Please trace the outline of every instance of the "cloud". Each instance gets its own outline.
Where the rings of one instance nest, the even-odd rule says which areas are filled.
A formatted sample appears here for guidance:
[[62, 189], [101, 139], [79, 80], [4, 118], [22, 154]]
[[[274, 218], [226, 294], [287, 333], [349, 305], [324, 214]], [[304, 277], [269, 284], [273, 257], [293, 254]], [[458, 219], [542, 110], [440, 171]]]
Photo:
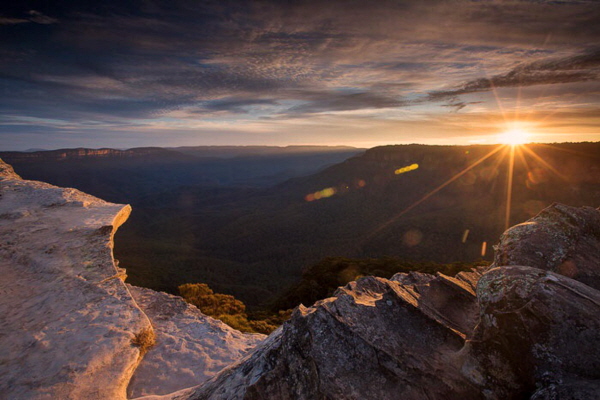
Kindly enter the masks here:
[[538, 85], [544, 85], [561, 84], [577, 82], [595, 81], [600, 79], [600, 50], [594, 50], [586, 53], [566, 58], [537, 61], [520, 65], [506, 73], [487, 78], [480, 78], [469, 81], [457, 88], [450, 90], [429, 93], [428, 100], [433, 101], [455, 98], [460, 95], [490, 90], [494, 88], [511, 87], [524, 87]]
[[22, 18], [14, 17], [4, 17], [0, 16], [0, 25], [14, 25], [33, 22], [34, 23], [46, 25], [51, 24], [58, 23], [58, 19], [47, 16], [38, 11], [34, 10], [29, 10], [26, 17]]
[[[26, 0], [12, 3], [0, 21], [1, 56], [5, 61], [0, 67], [0, 115], [16, 115], [49, 118], [53, 116], [82, 126], [97, 121], [157, 120], [163, 117], [191, 124], [201, 118], [221, 119], [225, 125], [231, 120], [252, 118], [281, 123], [287, 119], [323, 122], [323, 115], [369, 114], [375, 118], [390, 118], [390, 110], [402, 110], [392, 118], [400, 119], [403, 112], [410, 117], [412, 108], [433, 115], [488, 107], [483, 98], [493, 88], [532, 87], [538, 85], [565, 87], [598, 79], [598, 51], [588, 48], [590, 43], [600, 43], [600, 9], [590, 1], [438, 1], [418, 2], [405, 0], [355, 1], [232, 1], [200, 2], [187, 0], [130, 2], [108, 0], [101, 2], [62, 2], [35, 4]], [[589, 97], [591, 89], [576, 87], [582, 97]]]
[[13, 25], [25, 23], [31, 22], [28, 19], [3, 17], [0, 17], [0, 25]]
[[53, 24], [58, 22], [58, 19], [50, 17], [41, 13], [41, 12], [35, 10], [31, 10], [28, 12], [29, 16], [29, 21], [40, 24], [48, 25], [49, 24]]

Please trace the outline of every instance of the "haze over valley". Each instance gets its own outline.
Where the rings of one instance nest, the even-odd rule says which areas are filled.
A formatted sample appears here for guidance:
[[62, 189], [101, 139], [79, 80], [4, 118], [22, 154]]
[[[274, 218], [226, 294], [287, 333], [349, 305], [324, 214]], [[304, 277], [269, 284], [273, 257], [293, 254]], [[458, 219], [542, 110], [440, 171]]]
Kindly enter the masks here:
[[[143, 149], [98, 152], [79, 150], [30, 153], [1, 153], [0, 157], [12, 163], [24, 177], [78, 188], [105, 199], [133, 205], [132, 215], [116, 236], [115, 255], [127, 269], [130, 283], [178, 294], [178, 285], [199, 282], [206, 283], [217, 292], [232, 294], [251, 307], [263, 308], [300, 280], [302, 272], [327, 257], [366, 258], [393, 257], [407, 262], [468, 263], [493, 258], [493, 247], [506, 226], [530, 218], [554, 202], [578, 206], [600, 203], [600, 145], [594, 143], [519, 146], [514, 158], [510, 218], [506, 220], [511, 146], [385, 146], [367, 150], [347, 148], [249, 148]], [[353, 271], [338, 283], [353, 280], [361, 271]]]

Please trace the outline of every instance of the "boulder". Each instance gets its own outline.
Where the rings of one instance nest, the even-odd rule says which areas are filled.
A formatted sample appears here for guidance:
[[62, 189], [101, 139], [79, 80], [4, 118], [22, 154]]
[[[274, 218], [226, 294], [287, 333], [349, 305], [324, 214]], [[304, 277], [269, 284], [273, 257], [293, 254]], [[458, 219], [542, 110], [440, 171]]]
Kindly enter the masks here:
[[577, 399], [597, 398], [600, 393], [600, 298], [600, 292], [580, 282], [553, 272], [522, 266], [511, 266], [491, 269], [479, 281], [477, 291], [481, 309], [481, 319], [469, 348], [471, 363], [478, 366], [484, 393], [489, 393], [488, 398]]
[[572, 207], [557, 203], [543, 210], [535, 217], [521, 224], [516, 225], [508, 229], [502, 236], [496, 250], [494, 262], [495, 266], [523, 265], [552, 271], [580, 281], [596, 289], [600, 289], [600, 216], [600, 212], [592, 207]]

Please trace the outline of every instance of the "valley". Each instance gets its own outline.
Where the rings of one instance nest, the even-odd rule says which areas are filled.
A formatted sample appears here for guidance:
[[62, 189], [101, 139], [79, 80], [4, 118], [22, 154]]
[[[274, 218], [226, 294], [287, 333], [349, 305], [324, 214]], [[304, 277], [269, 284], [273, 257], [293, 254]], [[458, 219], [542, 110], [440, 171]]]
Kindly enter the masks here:
[[[12, 162], [17, 172], [29, 179], [40, 179], [65, 186], [73, 186], [109, 200], [132, 204], [133, 210], [130, 219], [116, 235], [115, 256], [128, 271], [128, 282], [172, 293], [183, 283], [206, 283], [216, 292], [234, 295], [256, 311], [272, 303], [300, 281], [302, 272], [327, 257], [358, 259], [394, 258], [397, 262], [469, 263], [492, 260], [492, 248], [505, 228], [509, 147], [404, 145], [373, 148], [363, 153], [356, 149], [349, 152], [264, 155], [245, 157], [236, 156], [211, 160], [163, 149], [153, 159], [143, 156], [133, 159], [79, 159], [70, 161]], [[575, 206], [600, 204], [600, 143], [567, 144], [528, 145], [515, 158], [510, 223], [526, 220], [555, 201]], [[265, 175], [258, 174], [259, 166], [276, 164], [281, 162], [316, 166], [310, 174], [278, 180], [272, 177], [278, 173], [271, 168]], [[328, 158], [337, 162], [319, 171], [315, 160]], [[237, 180], [227, 179], [225, 171], [244, 170]], [[213, 169], [190, 169], [196, 159]], [[419, 166], [402, 174], [396, 171], [411, 165]], [[314, 199], [315, 192], [331, 195]]]

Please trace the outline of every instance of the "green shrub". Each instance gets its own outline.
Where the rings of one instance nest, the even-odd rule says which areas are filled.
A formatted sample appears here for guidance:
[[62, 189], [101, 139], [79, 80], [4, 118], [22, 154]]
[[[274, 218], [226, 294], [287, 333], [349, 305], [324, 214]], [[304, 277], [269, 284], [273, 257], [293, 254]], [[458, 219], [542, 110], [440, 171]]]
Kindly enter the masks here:
[[245, 333], [258, 333], [269, 334], [279, 326], [291, 314], [291, 310], [280, 312], [274, 315], [268, 314], [261, 315], [249, 320], [244, 303], [230, 295], [215, 293], [207, 284], [201, 283], [185, 284], [178, 287], [180, 294], [187, 302], [196, 306], [205, 314], [212, 317], [220, 320], [233, 328]]

